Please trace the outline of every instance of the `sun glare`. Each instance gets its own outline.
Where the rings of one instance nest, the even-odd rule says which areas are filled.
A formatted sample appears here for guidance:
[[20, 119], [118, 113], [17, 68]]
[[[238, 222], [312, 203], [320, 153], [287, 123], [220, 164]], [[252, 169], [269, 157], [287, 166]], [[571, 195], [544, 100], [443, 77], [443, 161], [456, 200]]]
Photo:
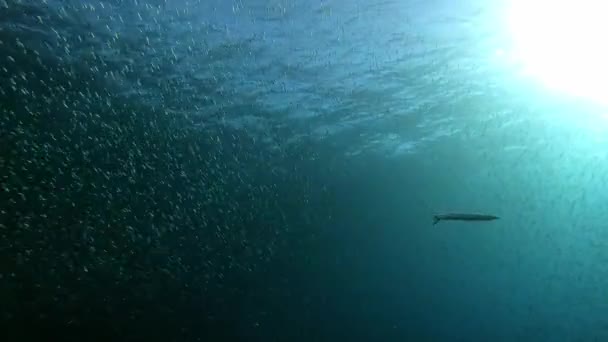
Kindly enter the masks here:
[[515, 0], [510, 10], [509, 23], [514, 45], [513, 49], [516, 56], [523, 64], [526, 72], [536, 77], [549, 87], [572, 94], [608, 104], [608, 21], [606, 17], [608, 10], [608, 1], [595, 0], [562, 1], [534, 0]]

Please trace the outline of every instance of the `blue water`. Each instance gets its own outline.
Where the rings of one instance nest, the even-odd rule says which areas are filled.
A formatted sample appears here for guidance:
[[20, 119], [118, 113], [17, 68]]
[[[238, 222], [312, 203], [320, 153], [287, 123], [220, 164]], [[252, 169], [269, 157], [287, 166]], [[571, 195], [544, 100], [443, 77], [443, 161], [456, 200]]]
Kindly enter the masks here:
[[[509, 54], [512, 48], [505, 17], [508, 2], [436, 1], [143, 1], [0, 0], [0, 302], [0, 318], [8, 340], [229, 341], [599, 341], [608, 338], [607, 212], [603, 210], [608, 197], [605, 107], [542, 86]], [[501, 216], [494, 222], [442, 222], [433, 227], [431, 215], [444, 212], [478, 212]]]

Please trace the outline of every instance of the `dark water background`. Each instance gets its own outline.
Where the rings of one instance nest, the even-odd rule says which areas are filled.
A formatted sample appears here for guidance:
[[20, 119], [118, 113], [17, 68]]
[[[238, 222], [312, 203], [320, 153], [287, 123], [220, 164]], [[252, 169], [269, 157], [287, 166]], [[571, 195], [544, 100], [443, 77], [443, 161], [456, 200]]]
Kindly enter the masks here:
[[[604, 141], [553, 115], [582, 110], [524, 83], [489, 57], [503, 35], [493, 31], [500, 6], [469, 2], [351, 1], [52, 1], [0, 0], [0, 338], [4, 341], [420, 341], [602, 340], [607, 334], [605, 199], [606, 182]], [[433, 212], [444, 211], [485, 211], [502, 217], [491, 224], [442, 223], [431, 226]]]

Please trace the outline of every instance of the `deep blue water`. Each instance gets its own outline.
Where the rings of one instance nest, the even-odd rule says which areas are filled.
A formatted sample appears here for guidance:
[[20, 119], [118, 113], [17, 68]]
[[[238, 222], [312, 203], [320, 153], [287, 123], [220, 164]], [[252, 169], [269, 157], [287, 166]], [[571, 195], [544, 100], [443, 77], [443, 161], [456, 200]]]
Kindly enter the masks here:
[[[444, 1], [143, 1], [0, 0], [0, 316], [3, 340], [10, 341], [508, 341], [599, 341], [608, 338], [607, 212], [606, 131], [602, 108], [552, 91], [525, 76], [518, 64], [496, 52], [510, 49], [504, 17], [506, 2]], [[501, 218], [492, 222], [432, 222], [433, 214], [452, 211], [489, 213]]]

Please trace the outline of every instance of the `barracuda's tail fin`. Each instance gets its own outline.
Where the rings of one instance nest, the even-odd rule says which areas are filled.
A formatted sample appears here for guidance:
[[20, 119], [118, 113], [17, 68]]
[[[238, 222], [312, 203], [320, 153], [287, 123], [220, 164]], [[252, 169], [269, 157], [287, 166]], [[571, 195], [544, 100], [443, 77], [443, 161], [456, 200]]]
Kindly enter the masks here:
[[440, 218], [436, 215], [434, 215], [433, 218], [433, 225], [436, 225], [440, 220]]

